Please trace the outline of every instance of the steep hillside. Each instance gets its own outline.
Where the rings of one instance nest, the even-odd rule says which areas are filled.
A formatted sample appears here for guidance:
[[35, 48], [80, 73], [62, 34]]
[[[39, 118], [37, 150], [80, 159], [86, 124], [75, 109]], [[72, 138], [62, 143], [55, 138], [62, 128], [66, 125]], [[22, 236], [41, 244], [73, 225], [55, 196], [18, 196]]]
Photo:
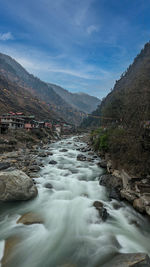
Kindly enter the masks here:
[[73, 107], [77, 109], [78, 110], [82, 111], [86, 113], [91, 113], [94, 109], [95, 111], [96, 107], [100, 104], [101, 100], [97, 98], [84, 93], [71, 93], [68, 91], [59, 86], [53, 84], [49, 84], [49, 87], [53, 88], [54, 91], [69, 104]]
[[82, 117], [84, 116], [83, 112], [81, 112], [76, 109], [69, 104], [54, 91], [52, 87], [47, 85], [47, 84], [31, 74], [28, 73], [20, 64], [10, 57], [1, 53], [0, 54], [0, 74], [4, 76], [5, 78], [11, 82], [15, 82], [19, 87], [24, 87], [24, 89], [33, 94], [48, 105], [49, 105], [50, 109], [50, 110], [62, 117], [67, 121], [71, 123], [78, 124], [82, 121]]
[[37, 119], [47, 119], [52, 121], [59, 120], [60, 118], [57, 114], [52, 111], [50, 111], [49, 106], [48, 106], [44, 104], [37, 98], [27, 91], [22, 87], [20, 87], [14, 83], [13, 83], [8, 80], [4, 76], [0, 75], [0, 115], [1, 115], [6, 112], [11, 111], [16, 112], [18, 111], [23, 112], [28, 115], [34, 114], [35, 115]]
[[111, 93], [109, 93], [98, 108], [92, 115], [102, 116], [100, 121], [98, 118], [97, 120], [91, 117], [84, 121], [83, 125], [88, 126], [101, 124], [106, 125], [111, 123], [115, 123], [117, 121], [126, 126], [131, 128], [140, 126], [143, 120], [150, 120], [150, 43], [147, 43], [144, 48], [141, 52], [135, 59], [133, 63], [121, 77], [116, 83]]
[[[102, 126], [98, 131], [94, 133], [94, 143], [95, 149], [101, 150], [102, 154], [108, 153], [113, 161], [115, 168], [121, 168], [128, 170], [128, 172], [136, 176], [143, 177], [149, 177], [150, 173], [149, 167], [150, 163], [150, 43], [147, 43], [144, 48], [127, 70], [116, 83], [112, 92], [108, 94], [96, 111], [88, 118], [82, 124], [83, 127], [97, 127]], [[93, 118], [96, 114], [98, 118]]]

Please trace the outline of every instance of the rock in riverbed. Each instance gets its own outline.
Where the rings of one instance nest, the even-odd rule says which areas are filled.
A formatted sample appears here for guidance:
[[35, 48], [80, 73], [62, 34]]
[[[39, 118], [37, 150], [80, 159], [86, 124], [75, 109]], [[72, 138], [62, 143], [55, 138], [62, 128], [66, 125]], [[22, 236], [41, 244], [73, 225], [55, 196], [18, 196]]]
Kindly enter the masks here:
[[121, 179], [110, 174], [105, 174], [107, 175], [102, 175], [100, 178], [100, 185], [105, 186], [108, 190], [110, 200], [111, 199], [121, 200], [122, 199], [120, 194], [120, 190], [121, 190], [123, 186], [122, 183], [122, 179]]
[[103, 203], [99, 201], [95, 201], [93, 204], [94, 207], [98, 210], [99, 214], [99, 215], [103, 221], [107, 221], [106, 220], [108, 216], [108, 214], [106, 208], [104, 208]]
[[19, 170], [13, 170], [15, 171], [7, 172], [1, 172], [0, 175], [0, 201], [5, 201], [3, 202], [11, 201], [28, 200], [33, 198], [37, 196], [38, 192], [36, 187], [31, 179], [23, 172]]
[[[103, 265], [103, 267], [149, 267], [150, 265], [150, 259], [148, 255], [144, 253], [128, 253], [122, 254], [122, 253], [117, 255], [108, 263]], [[102, 265], [97, 265], [97, 267], [99, 267]]]
[[69, 150], [65, 149], [62, 149], [58, 152], [67, 152]]
[[29, 212], [23, 215], [18, 219], [17, 224], [21, 223], [27, 225], [36, 224], [40, 224], [44, 223], [44, 222], [40, 215], [32, 212]]
[[47, 153], [45, 152], [40, 152], [38, 156], [41, 157], [47, 157]]
[[2, 162], [4, 163], [0, 163], [0, 171], [1, 171], [10, 167], [10, 163], [6, 162]]
[[77, 159], [79, 161], [86, 161], [86, 157], [82, 154], [78, 154]]
[[56, 165], [58, 163], [54, 160], [52, 160], [48, 163], [52, 165]]
[[40, 171], [40, 167], [36, 165], [33, 165], [29, 167], [29, 171], [35, 172], [39, 172]]
[[13, 254], [16, 248], [20, 241], [20, 238], [17, 236], [11, 236], [13, 237], [9, 237], [5, 242], [4, 253], [3, 257], [1, 261], [3, 267], [7, 267], [8, 265], [8, 267], [12, 266], [12, 260], [14, 255]]
[[47, 183], [43, 186], [48, 189], [53, 189], [53, 187], [51, 183]]

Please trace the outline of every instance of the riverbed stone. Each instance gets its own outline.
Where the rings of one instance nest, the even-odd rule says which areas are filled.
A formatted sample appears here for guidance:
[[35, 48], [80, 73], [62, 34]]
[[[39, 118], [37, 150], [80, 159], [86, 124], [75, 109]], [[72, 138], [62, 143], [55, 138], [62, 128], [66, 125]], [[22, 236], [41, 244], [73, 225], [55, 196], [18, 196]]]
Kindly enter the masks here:
[[0, 161], [0, 171], [4, 170], [10, 167], [10, 163], [9, 162], [5, 162], [1, 163]]
[[47, 157], [47, 153], [45, 152], [40, 152], [38, 156], [41, 157]]
[[100, 218], [104, 221], [106, 221], [107, 217], [108, 219], [108, 214], [106, 208], [105, 209], [103, 203], [99, 201], [95, 201], [93, 204], [94, 207], [98, 210]]
[[53, 189], [53, 187], [51, 183], [47, 183], [43, 186], [48, 189]]
[[13, 253], [14, 253], [17, 246], [21, 240], [22, 239], [18, 236], [13, 236], [9, 237], [6, 241], [5, 239], [4, 254], [1, 261], [2, 265], [2, 267], [11, 267], [13, 257]]
[[19, 170], [13, 170], [15, 171], [7, 172], [1, 172], [0, 175], [0, 201], [5, 201], [3, 202], [11, 201], [28, 200], [33, 198], [37, 196], [38, 192], [36, 187], [33, 182], [32, 179], [23, 172]]
[[65, 149], [62, 149], [58, 152], [67, 152], [69, 150]]
[[89, 147], [84, 147], [79, 150], [82, 152], [87, 152], [91, 151], [91, 148]]
[[89, 154], [88, 155], [92, 156], [96, 154], [92, 151], [91, 151], [87, 153]]
[[138, 199], [135, 199], [133, 203], [133, 207], [137, 210], [142, 213], [144, 213], [145, 209], [144, 203], [143, 202], [141, 198], [136, 198]]
[[49, 163], [49, 164], [54, 165], [58, 164], [57, 163], [57, 161], [53, 160], [52, 159]]
[[34, 172], [39, 172], [40, 171], [40, 167], [36, 165], [33, 165], [29, 167], [29, 171]]
[[86, 156], [85, 156], [82, 154], [78, 154], [77, 156], [77, 160], [80, 161], [86, 161]]
[[104, 168], [106, 169], [107, 167], [107, 161], [103, 160], [101, 160], [98, 164], [99, 167]]
[[33, 212], [29, 212], [23, 215], [17, 220], [17, 224], [21, 223], [26, 225], [37, 224], [43, 224], [44, 222], [44, 221], [41, 216], [41, 215], [38, 214]]
[[[150, 265], [150, 259], [148, 255], [144, 253], [121, 253], [117, 255], [113, 257], [114, 258], [107, 263], [102, 266], [104, 267], [149, 267]], [[99, 267], [102, 265], [97, 265], [97, 267]]]
[[105, 174], [100, 177], [100, 185], [105, 186], [106, 186], [107, 190], [108, 190], [109, 198], [112, 199], [120, 200], [122, 199], [121, 196], [120, 192], [123, 186], [122, 183], [122, 179], [114, 176], [110, 174]]
[[52, 156], [54, 154], [50, 151], [48, 151], [47, 154], [48, 156]]
[[135, 191], [123, 189], [124, 190], [121, 190], [120, 194], [121, 192], [121, 196], [122, 198], [127, 200], [131, 203], [133, 203], [134, 200], [137, 199], [138, 196]]

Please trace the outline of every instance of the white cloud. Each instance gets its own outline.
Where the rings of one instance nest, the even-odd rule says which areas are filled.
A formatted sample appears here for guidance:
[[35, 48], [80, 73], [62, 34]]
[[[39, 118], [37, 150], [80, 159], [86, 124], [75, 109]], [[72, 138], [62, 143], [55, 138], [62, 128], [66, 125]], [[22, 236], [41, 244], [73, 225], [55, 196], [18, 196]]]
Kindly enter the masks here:
[[0, 33], [0, 41], [5, 41], [14, 39], [14, 38], [11, 32], [6, 32], [8, 33]]
[[90, 25], [89, 27], [88, 25], [87, 31], [88, 35], [90, 35], [94, 32], [98, 32], [99, 31], [99, 27], [95, 25]]

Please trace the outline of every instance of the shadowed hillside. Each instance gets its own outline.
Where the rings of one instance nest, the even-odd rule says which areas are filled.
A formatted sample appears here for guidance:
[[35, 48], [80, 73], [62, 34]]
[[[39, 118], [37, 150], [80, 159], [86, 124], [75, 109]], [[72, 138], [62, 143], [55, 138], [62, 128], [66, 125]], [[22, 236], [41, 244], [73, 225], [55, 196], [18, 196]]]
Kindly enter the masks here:
[[[98, 127], [102, 126], [105, 130], [101, 131], [95, 144], [97, 149], [99, 149], [105, 153], [110, 153], [112, 158], [116, 164], [117, 167], [121, 166], [129, 170], [130, 172], [142, 174], [143, 176], [149, 174], [150, 155], [149, 150], [150, 152], [150, 43], [147, 43], [142, 51], [135, 59], [132, 65], [130, 65], [126, 72], [122, 74], [121, 78], [116, 83], [112, 92], [108, 94], [96, 111], [93, 112], [91, 117], [84, 120], [82, 124], [83, 127]], [[96, 114], [100, 118], [93, 118]]]
[[1, 75], [0, 78], [0, 115], [3, 113], [10, 111], [16, 112], [18, 111], [23, 112], [28, 115], [34, 114], [38, 119], [42, 119], [55, 120], [59, 119], [58, 115], [54, 113], [55, 112], [49, 110], [49, 107], [41, 102], [41, 101], [28, 91], [27, 91], [22, 87], [15, 84], [6, 79], [5, 77]]
[[78, 110], [80, 110], [86, 113], [91, 113], [94, 109], [95, 111], [96, 107], [100, 104], [101, 100], [97, 98], [84, 93], [71, 93], [68, 91], [59, 86], [53, 84], [49, 84], [48, 83], [49, 87], [53, 88], [54, 91], [62, 98], [73, 107]]
[[[92, 106], [99, 100], [94, 97], [90, 96], [80, 97], [76, 97], [75, 101], [76, 105], [71, 102], [66, 95], [65, 97], [55, 92], [54, 87], [58, 86], [48, 84], [35, 77], [27, 72], [20, 64], [10, 57], [1, 53], [0, 54], [0, 74], [4, 76], [7, 80], [11, 82], [15, 82], [19, 87], [24, 87], [24, 91], [25, 90], [31, 93], [49, 106], [50, 111], [55, 113], [64, 119], [69, 122], [77, 125], [81, 123], [82, 119], [83, 119], [85, 110], [87, 111], [89, 106], [89, 110], [96, 108], [96, 105]], [[68, 92], [68, 95], [73, 95]], [[61, 88], [62, 91], [66, 91], [65, 90]], [[91, 101], [87, 101], [88, 98]]]
[[[90, 117], [84, 121], [83, 125], [85, 126], [100, 125], [98, 124], [106, 125], [116, 121], [116, 120], [121, 121], [122, 124], [132, 128], [140, 125], [143, 120], [148, 120], [150, 117], [150, 56], [150, 43], [147, 43], [144, 48], [141, 52], [135, 59], [132, 65], [130, 65], [128, 69], [122, 75], [120, 79], [116, 83], [112, 92], [108, 94], [101, 104], [92, 114], [95, 115], [102, 116], [101, 120], [95, 119]], [[110, 120], [109, 118], [113, 118]]]

